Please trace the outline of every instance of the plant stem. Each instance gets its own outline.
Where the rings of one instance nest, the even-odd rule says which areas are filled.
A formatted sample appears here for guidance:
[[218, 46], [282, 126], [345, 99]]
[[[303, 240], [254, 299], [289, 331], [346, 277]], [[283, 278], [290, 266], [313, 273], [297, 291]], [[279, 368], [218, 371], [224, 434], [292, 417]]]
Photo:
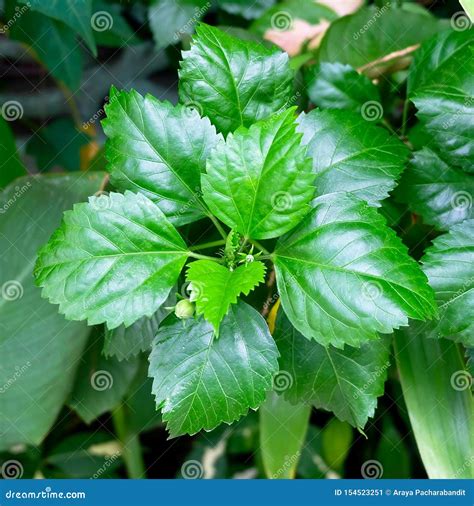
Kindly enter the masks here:
[[403, 111], [402, 119], [401, 136], [405, 137], [407, 122], [408, 117], [408, 113], [410, 102], [408, 98], [406, 98], [405, 101]]
[[252, 244], [258, 248], [264, 253], [267, 255], [271, 256], [271, 253], [258, 242], [254, 240], [249, 240], [251, 239], [247, 240]]
[[122, 446], [122, 455], [127, 471], [128, 477], [132, 479], [139, 479], [146, 478], [146, 474], [145, 465], [143, 459], [141, 446], [138, 434], [132, 433], [127, 425], [126, 416], [126, 406], [122, 404], [112, 412], [112, 419], [116, 434]]
[[188, 256], [194, 258], [198, 259], [216, 261], [214, 262], [222, 263], [222, 259], [205, 255], [198, 254], [191, 251], [188, 251]]
[[210, 213], [209, 212], [208, 216], [211, 221], [212, 221], [216, 228], [219, 232], [223, 239], [227, 239], [227, 234], [224, 229], [220, 223], [217, 218], [216, 218]]
[[218, 240], [205, 243], [190, 247], [189, 250], [191, 251], [195, 251], [199, 250], [212, 248], [212, 247], [224, 245], [226, 241], [222, 239], [223, 240]]

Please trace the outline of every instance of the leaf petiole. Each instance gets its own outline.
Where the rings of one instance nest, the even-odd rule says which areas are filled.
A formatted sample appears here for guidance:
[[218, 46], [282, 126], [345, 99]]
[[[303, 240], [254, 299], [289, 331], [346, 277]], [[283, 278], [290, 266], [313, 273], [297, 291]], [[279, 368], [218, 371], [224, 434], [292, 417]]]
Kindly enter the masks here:
[[227, 242], [223, 239], [220, 240], [218, 240], [205, 243], [194, 246], [189, 247], [190, 252], [191, 251], [195, 251], [212, 248], [217, 246], [221, 246], [225, 244]]
[[197, 258], [195, 259], [209, 260], [214, 261], [218, 263], [223, 263], [223, 259], [218, 258], [205, 255], [198, 254], [191, 251], [188, 251], [187, 253], [188, 257]]

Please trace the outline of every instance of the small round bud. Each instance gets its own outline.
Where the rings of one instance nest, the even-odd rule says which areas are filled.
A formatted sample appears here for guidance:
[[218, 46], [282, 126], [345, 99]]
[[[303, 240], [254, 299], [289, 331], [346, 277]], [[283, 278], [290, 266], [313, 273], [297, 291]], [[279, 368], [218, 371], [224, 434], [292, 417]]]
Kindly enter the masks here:
[[176, 316], [181, 319], [188, 319], [192, 317], [194, 313], [195, 309], [194, 304], [187, 299], [183, 299], [176, 304], [175, 309], [174, 311]]
[[249, 253], [246, 257], [246, 263], [252, 263], [254, 260], [254, 256], [250, 254]]

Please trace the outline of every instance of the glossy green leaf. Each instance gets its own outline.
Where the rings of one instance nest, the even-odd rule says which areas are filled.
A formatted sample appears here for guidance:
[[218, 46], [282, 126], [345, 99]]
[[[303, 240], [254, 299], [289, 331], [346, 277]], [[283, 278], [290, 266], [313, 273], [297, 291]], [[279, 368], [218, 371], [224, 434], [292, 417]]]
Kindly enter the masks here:
[[295, 132], [294, 109], [289, 109], [265, 121], [258, 122], [248, 129], [240, 128], [233, 134], [229, 134], [225, 143], [219, 144], [212, 153], [207, 163], [207, 173], [202, 178], [204, 199], [214, 214], [225, 223], [245, 236], [256, 239], [266, 239], [279, 236], [293, 228], [310, 209], [309, 204], [314, 195], [314, 175], [311, 169], [311, 160], [306, 157], [306, 148], [301, 146], [301, 135]]
[[242, 126], [248, 127], [253, 123], [289, 106], [292, 93], [293, 73], [290, 69], [288, 55], [274, 48], [268, 48], [260, 43], [235, 38], [216, 28], [201, 24], [197, 28], [191, 49], [182, 53], [183, 57], [181, 64], [179, 90], [181, 103], [192, 105], [209, 118], [219, 131], [226, 134]]
[[[2, 189], [17, 178], [26, 174], [26, 170], [19, 157], [17, 151], [14, 136], [7, 122], [0, 115], [0, 189]], [[2, 208], [3, 204], [0, 204], [0, 213], [2, 213]]]
[[457, 345], [444, 339], [434, 340], [425, 338], [423, 325], [414, 323], [408, 328], [395, 333], [395, 353], [406, 405], [419, 451], [429, 478], [433, 479], [472, 478], [472, 446], [474, 438], [473, 402], [469, 386], [473, 380], [464, 368], [463, 360]]
[[94, 55], [95, 56], [97, 52], [92, 29], [92, 0], [19, 0], [22, 4], [27, 4], [29, 8], [54, 19], [62, 22], [82, 37]]
[[186, 433], [193, 434], [202, 429], [211, 430], [223, 422], [230, 424], [248, 412], [249, 408], [255, 409], [264, 401], [266, 392], [272, 388], [272, 378], [278, 367], [278, 351], [264, 320], [255, 309], [241, 302], [231, 306], [220, 327], [220, 336], [216, 339], [213, 327], [202, 318], [182, 322], [172, 315], [163, 322], [157, 335], [150, 358], [149, 375], [154, 378], [153, 389], [158, 408], [162, 408], [162, 414], [172, 438]]
[[459, 0], [462, 6], [466, 12], [471, 22], [474, 22], [474, 0]]
[[88, 320], [90, 325], [106, 322], [110, 330], [122, 324], [129, 326], [143, 316], [151, 317], [166, 299], [171, 289], [175, 284], [187, 257], [186, 246], [181, 237], [157, 206], [144, 196], [126, 191], [125, 195], [114, 193], [90, 198], [87, 204], [77, 204], [72, 211], [66, 212], [61, 226], [53, 235], [48, 243], [40, 250], [35, 271], [38, 285], [43, 287], [43, 296], [59, 306], [59, 311], [72, 320]]
[[436, 324], [436, 332], [439, 337], [447, 337], [463, 343], [467, 346], [474, 346], [474, 321], [472, 317], [474, 309], [474, 218], [452, 227], [449, 233], [437, 237], [422, 259], [423, 269], [434, 292], [439, 307], [440, 319]]
[[266, 268], [264, 263], [257, 261], [239, 266], [232, 271], [220, 264], [210, 260], [199, 260], [189, 264], [186, 277], [190, 284], [192, 299], [196, 304], [196, 315], [203, 315], [206, 320], [212, 324], [218, 335], [220, 323], [228, 311], [231, 304], [235, 304], [241, 294], [247, 295], [260, 283], [264, 281]]
[[174, 106], [167, 102], [162, 102], [149, 95], [143, 97], [134, 90], [118, 92], [113, 86], [110, 95], [110, 102], [105, 109], [107, 117], [102, 123], [107, 136], [106, 151], [112, 182], [117, 189], [141, 192], [156, 203], [173, 224], [179, 226], [204, 217], [206, 212], [200, 194], [200, 178], [210, 152], [220, 138], [207, 118], [201, 118], [197, 111], [180, 105]]
[[280, 353], [280, 384], [276, 375], [275, 384], [281, 386], [281, 393], [292, 403], [304, 402], [332, 412], [342, 421], [346, 421], [355, 427], [363, 428], [369, 417], [373, 417], [377, 403], [377, 398], [382, 395], [389, 365], [389, 343], [387, 339], [380, 339], [364, 344], [359, 348], [346, 346], [341, 350], [331, 346], [325, 347], [304, 337], [293, 327], [284, 313], [280, 310], [274, 334]]
[[341, 349], [346, 344], [357, 347], [365, 341], [378, 338], [377, 332], [391, 333], [393, 329], [408, 325], [408, 317], [423, 320], [436, 316], [437, 312], [433, 293], [420, 267], [408, 254], [407, 249], [377, 211], [352, 195], [333, 194], [316, 199], [313, 210], [296, 229], [280, 239], [274, 254], [277, 282], [283, 308], [294, 326], [308, 339], [313, 339], [326, 346], [331, 344]]
[[385, 199], [396, 184], [397, 179], [402, 171], [407, 160], [409, 152], [405, 145], [387, 131], [363, 119], [361, 115], [344, 111], [330, 110], [315, 110], [307, 114], [301, 114], [298, 120], [298, 131], [304, 134], [302, 142], [308, 147], [308, 153], [313, 159], [313, 169], [316, 174], [316, 195], [323, 195], [335, 192], [350, 192], [374, 206], [378, 206], [381, 200]]
[[0, 299], [0, 394], [1, 401], [0, 418], [0, 452], [16, 444], [38, 445], [52, 426], [70, 390], [89, 331], [85, 324], [65, 321], [57, 312], [57, 308], [42, 299], [40, 289], [34, 286], [32, 273], [38, 247], [45, 241], [59, 223], [63, 211], [99, 189], [104, 173], [61, 175], [22, 178], [9, 185], [0, 195], [1, 208], [5, 211], [0, 216], [0, 284], [2, 295]]
[[308, 95], [312, 103], [324, 109], [343, 109], [360, 112], [362, 107], [369, 102], [381, 102], [380, 93], [378, 89], [367, 76], [360, 74], [351, 66], [340, 63], [335, 63], [324, 62], [310, 67], [305, 74], [306, 87]]
[[424, 222], [434, 226], [440, 230], [448, 230], [452, 225], [474, 217], [474, 208], [472, 204], [474, 193], [474, 177], [457, 168], [448, 166], [436, 153], [427, 148], [415, 153], [408, 167], [404, 172], [395, 194], [398, 201], [406, 203], [411, 210], [422, 217]]

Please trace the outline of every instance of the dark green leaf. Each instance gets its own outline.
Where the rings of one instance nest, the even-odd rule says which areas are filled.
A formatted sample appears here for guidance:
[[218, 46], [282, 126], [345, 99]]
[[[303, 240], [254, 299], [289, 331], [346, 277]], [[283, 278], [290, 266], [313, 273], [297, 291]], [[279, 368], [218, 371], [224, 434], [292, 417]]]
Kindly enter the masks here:
[[258, 122], [248, 129], [240, 128], [233, 134], [229, 134], [225, 143], [219, 144], [212, 153], [207, 163], [207, 174], [202, 177], [204, 199], [214, 214], [225, 223], [247, 237], [258, 239], [265, 239], [276, 237], [293, 228], [310, 209], [308, 204], [314, 195], [314, 175], [311, 169], [311, 160], [306, 157], [306, 148], [301, 146], [301, 135], [295, 132], [294, 109], [289, 109], [265, 121]]
[[93, 13], [91, 21], [94, 32], [94, 39], [99, 46], [114, 47], [121, 47], [125, 45], [130, 46], [141, 41], [122, 15], [122, 6], [115, 4], [111, 4], [101, 0], [93, 0]]
[[[7, 122], [0, 115], [0, 158], [1, 162], [0, 169], [0, 189], [2, 189], [17, 178], [26, 174], [26, 170], [17, 153], [15, 141], [13, 134]], [[2, 215], [3, 203], [0, 203], [0, 213]], [[7, 104], [2, 107], [8, 107], [8, 102]]]
[[411, 468], [410, 462], [411, 458], [407, 447], [410, 443], [410, 440], [400, 434], [390, 417], [384, 414], [382, 426], [382, 433], [375, 455], [376, 460], [379, 461], [383, 469], [383, 479], [406, 479], [411, 478], [410, 468]]
[[378, 205], [396, 185], [396, 180], [404, 168], [409, 152], [405, 145], [382, 128], [372, 125], [358, 114], [334, 110], [329, 111], [314, 110], [308, 114], [300, 114], [298, 131], [303, 133], [303, 144], [308, 145], [308, 155], [312, 156], [313, 169], [316, 174], [316, 195], [323, 195], [336, 192], [350, 192], [374, 206]]
[[175, 284], [187, 257], [186, 246], [181, 237], [156, 205], [141, 194], [134, 194], [127, 191], [124, 195], [113, 193], [90, 198], [87, 204], [77, 204], [72, 211], [66, 212], [61, 226], [53, 235], [48, 243], [40, 250], [35, 272], [38, 284], [43, 287], [43, 296], [49, 299], [51, 303], [59, 304], [59, 309], [69, 320], [88, 320], [90, 325], [106, 322], [110, 330], [122, 324], [129, 326], [143, 316], [151, 317], [166, 299], [171, 289]]
[[110, 102], [105, 108], [107, 118], [102, 123], [108, 139], [106, 145], [106, 154], [113, 184], [121, 190], [139, 191], [158, 204], [170, 221], [178, 226], [197, 220], [205, 216], [205, 208], [202, 202], [200, 192], [200, 178], [210, 152], [220, 138], [207, 118], [201, 118], [197, 111], [180, 105], [174, 106], [167, 102], [162, 102], [149, 95], [143, 97], [135, 91], [121, 93], [112, 87], [110, 95]]
[[220, 327], [220, 337], [216, 339], [213, 327], [201, 317], [197, 320], [188, 320], [184, 323], [173, 316], [168, 317], [160, 328], [151, 353], [149, 375], [154, 378], [153, 390], [158, 407], [162, 409], [163, 420], [167, 423], [172, 438], [186, 433], [193, 434], [202, 429], [210, 431], [222, 422], [231, 423], [247, 413], [249, 408], [255, 409], [264, 401], [266, 392], [271, 389], [273, 375], [278, 369], [278, 352], [264, 320], [254, 309], [244, 303], [231, 306]]
[[267, 48], [259, 43], [237, 39], [216, 28], [202, 24], [197, 27], [197, 34], [194, 38], [191, 50], [183, 52], [183, 60], [181, 64], [179, 88], [180, 98], [182, 103], [194, 106], [210, 119], [217, 129], [225, 134], [235, 130], [240, 126], [248, 127], [253, 123], [287, 107], [290, 103], [292, 91], [293, 73], [290, 69], [288, 55], [274, 48]]

